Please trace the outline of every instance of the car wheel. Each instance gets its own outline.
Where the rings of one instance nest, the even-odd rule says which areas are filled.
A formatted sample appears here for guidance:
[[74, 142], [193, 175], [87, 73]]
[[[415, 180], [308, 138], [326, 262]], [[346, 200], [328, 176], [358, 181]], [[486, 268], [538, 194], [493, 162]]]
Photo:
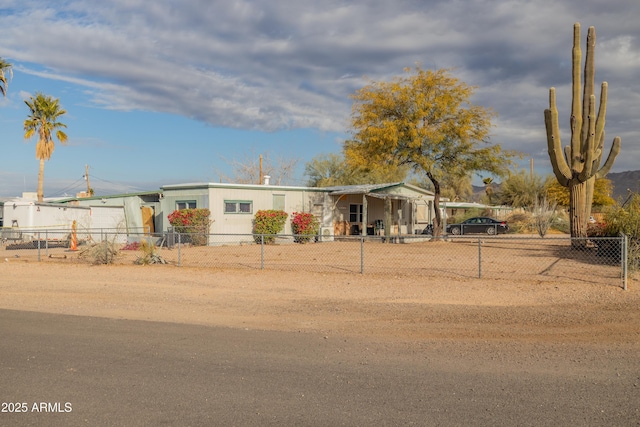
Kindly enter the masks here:
[[489, 227], [486, 229], [486, 233], [489, 235], [495, 235], [496, 233], [496, 228], [494, 227]]
[[460, 228], [456, 227], [452, 227], [454, 228], [451, 228], [451, 233], [454, 235], [460, 235]]

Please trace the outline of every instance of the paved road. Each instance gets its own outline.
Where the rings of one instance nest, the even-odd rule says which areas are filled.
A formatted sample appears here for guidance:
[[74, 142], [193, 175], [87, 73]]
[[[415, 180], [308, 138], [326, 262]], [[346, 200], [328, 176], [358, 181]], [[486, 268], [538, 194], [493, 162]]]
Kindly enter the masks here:
[[[119, 320], [0, 310], [0, 400], [3, 412], [26, 408], [26, 413], [0, 412], [0, 426], [53, 426], [209, 425], [232, 426], [305, 425], [331, 426], [416, 425], [534, 426], [583, 425], [637, 425], [640, 421], [640, 358], [615, 349], [565, 350], [557, 346], [430, 342], [402, 344], [322, 335], [230, 329], [178, 324]], [[600, 366], [601, 350], [608, 359], [607, 367]]]

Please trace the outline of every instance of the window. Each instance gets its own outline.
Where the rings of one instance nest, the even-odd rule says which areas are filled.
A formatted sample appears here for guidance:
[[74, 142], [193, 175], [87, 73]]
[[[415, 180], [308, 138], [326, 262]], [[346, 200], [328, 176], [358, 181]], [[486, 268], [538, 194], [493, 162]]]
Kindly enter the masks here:
[[349, 221], [352, 223], [362, 222], [363, 218], [363, 205], [361, 204], [350, 204], [349, 207], [350, 214], [349, 217]]
[[196, 201], [177, 201], [176, 204], [176, 210], [191, 209], [195, 209], [196, 207]]
[[227, 214], [237, 213], [242, 214], [252, 214], [252, 201], [242, 201], [224, 200], [224, 213]]
[[285, 209], [285, 195], [275, 194], [273, 196], [273, 209], [276, 210], [280, 210], [284, 211]]

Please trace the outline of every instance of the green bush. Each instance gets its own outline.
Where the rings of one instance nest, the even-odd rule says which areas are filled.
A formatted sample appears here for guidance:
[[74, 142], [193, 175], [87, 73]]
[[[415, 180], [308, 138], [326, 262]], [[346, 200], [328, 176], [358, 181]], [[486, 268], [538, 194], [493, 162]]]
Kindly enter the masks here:
[[291, 220], [292, 230], [295, 236], [294, 240], [299, 243], [304, 243], [309, 241], [313, 237], [317, 236], [319, 231], [319, 221], [312, 213], [294, 212]]
[[629, 238], [640, 239], [640, 194], [635, 193], [622, 205], [618, 205], [605, 209], [603, 217], [604, 217], [605, 229], [607, 235], [612, 236], [623, 234], [627, 235]]
[[253, 231], [255, 243], [260, 243], [262, 240], [262, 236], [264, 236], [264, 243], [273, 243], [275, 240], [275, 236], [283, 231], [288, 215], [286, 212], [279, 210], [260, 210], [255, 214]]
[[626, 235], [628, 239], [628, 262], [629, 270], [636, 272], [640, 270], [640, 194], [635, 193], [622, 205], [618, 205], [606, 208], [603, 214], [604, 223], [602, 227], [601, 235], [615, 237], [615, 236]]

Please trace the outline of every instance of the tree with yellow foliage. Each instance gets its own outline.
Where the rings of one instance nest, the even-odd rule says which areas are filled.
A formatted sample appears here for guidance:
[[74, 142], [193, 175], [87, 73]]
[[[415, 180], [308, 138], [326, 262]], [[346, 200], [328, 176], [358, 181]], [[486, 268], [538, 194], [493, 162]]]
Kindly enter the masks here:
[[[593, 205], [601, 207], [606, 206], [613, 206], [617, 202], [610, 196], [613, 192], [613, 185], [610, 179], [605, 178], [595, 179], [593, 194]], [[548, 195], [549, 199], [556, 202], [558, 206], [569, 207], [570, 203], [570, 192], [568, 188], [559, 184], [555, 177], [549, 176], [545, 184], [545, 188]]]
[[[434, 205], [439, 206], [442, 182], [448, 176], [462, 176], [483, 171], [500, 177], [505, 174], [513, 153], [504, 152], [499, 145], [489, 145], [489, 131], [494, 113], [488, 109], [470, 102], [474, 89], [452, 76], [449, 70], [430, 71], [418, 67], [404, 70], [410, 75], [404, 77], [397, 77], [389, 82], [372, 82], [352, 95], [353, 100], [351, 125], [353, 138], [345, 143], [344, 151], [346, 160], [355, 166], [373, 168], [388, 164], [409, 165], [418, 174], [424, 173], [433, 186], [435, 196]], [[434, 236], [439, 236], [443, 230], [440, 211], [435, 209]]]

